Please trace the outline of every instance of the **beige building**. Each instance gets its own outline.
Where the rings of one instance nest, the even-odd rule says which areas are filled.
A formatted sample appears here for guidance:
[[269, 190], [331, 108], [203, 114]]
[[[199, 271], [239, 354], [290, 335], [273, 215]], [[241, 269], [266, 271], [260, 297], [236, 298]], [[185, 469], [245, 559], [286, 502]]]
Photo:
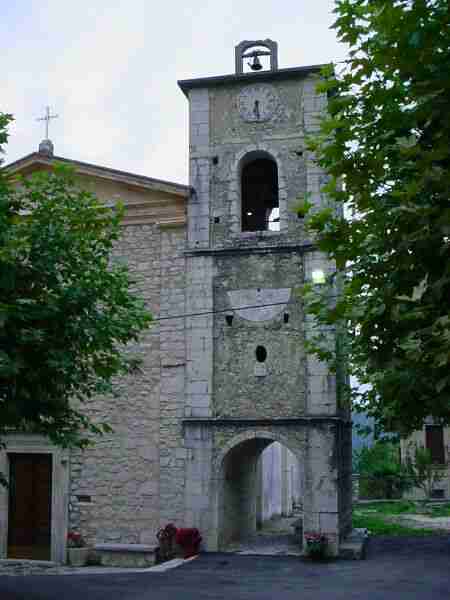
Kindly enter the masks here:
[[[270, 459], [284, 465], [279, 476], [281, 513], [296, 500], [303, 508], [304, 531], [320, 531], [327, 536], [334, 553], [351, 529], [351, 424], [349, 407], [342, 400], [336, 378], [323, 363], [305, 354], [304, 345], [315, 324], [304, 312], [298, 289], [304, 282], [315, 282], [334, 267], [316, 249], [296, 211], [299, 195], [306, 193], [317, 208], [327, 201], [319, 191], [325, 177], [305, 147], [305, 136], [315, 131], [327, 97], [315, 91], [321, 65], [278, 69], [277, 44], [268, 39], [240, 43], [235, 49], [235, 74], [178, 82], [189, 103], [190, 141], [190, 186], [185, 186], [53, 156], [52, 142], [44, 141], [38, 151], [8, 166], [8, 171], [27, 175], [37, 170], [48, 170], [57, 160], [72, 164], [81, 183], [110, 205], [121, 198], [126, 208], [122, 237], [112, 258], [126, 262], [136, 276], [138, 289], [156, 320], [136, 349], [142, 357], [142, 370], [118, 383], [119, 398], [97, 398], [85, 406], [92, 419], [109, 422], [114, 433], [99, 437], [87, 451], [61, 451], [36, 436], [10, 435], [0, 456], [0, 469], [13, 479], [9, 490], [0, 489], [0, 557], [32, 557], [64, 561], [67, 530], [81, 531], [90, 544], [155, 544], [155, 532], [167, 522], [200, 528], [205, 550], [216, 550], [255, 532], [259, 523], [279, 509], [260, 487], [269, 475], [261, 473], [261, 456], [275, 441], [286, 450]], [[259, 56], [270, 56], [267, 69], [260, 69]], [[245, 60], [252, 60], [252, 71], [243, 73]]]
[[[430, 451], [433, 461], [442, 473], [442, 479], [436, 481], [430, 498], [439, 499], [450, 499], [450, 427], [445, 427], [434, 423], [433, 419], [429, 418], [422, 429], [423, 430], [416, 431], [409, 437], [405, 440], [401, 440], [401, 451], [402, 459], [404, 459], [414, 446], [420, 446], [426, 448]], [[408, 498], [415, 499], [424, 499], [425, 496], [424, 491], [418, 488], [415, 488], [404, 495]]]
[[[69, 527], [79, 529], [91, 541], [107, 541], [154, 542], [159, 520], [160, 454], [165, 453], [159, 442], [161, 417], [160, 398], [172, 384], [169, 365], [184, 361], [184, 343], [181, 336], [177, 347], [168, 348], [170, 341], [181, 321], [157, 324], [142, 338], [139, 350], [143, 359], [143, 373], [120, 383], [122, 394], [113, 401], [109, 398], [99, 399], [88, 408], [93, 419], [105, 419], [114, 429], [114, 435], [97, 438], [95, 447], [82, 454], [78, 451], [69, 452], [50, 446], [46, 439], [18, 434], [6, 436], [7, 450], [0, 454], [0, 471], [9, 474], [13, 484], [9, 491], [0, 488], [0, 557], [50, 558], [59, 562], [65, 560], [66, 537]], [[55, 162], [61, 162], [74, 168], [81, 186], [96, 193], [106, 203], [111, 204], [120, 199], [125, 205], [122, 240], [114, 252], [114, 258], [126, 262], [138, 280], [139, 291], [153, 315], [173, 314], [171, 303], [178, 286], [184, 286], [184, 259], [181, 252], [184, 247], [188, 187], [54, 156], [47, 142], [43, 142], [40, 150], [8, 166], [8, 172], [29, 175], [36, 171], [49, 170]], [[37, 483], [41, 482], [34, 507], [31, 511], [29, 502]]]

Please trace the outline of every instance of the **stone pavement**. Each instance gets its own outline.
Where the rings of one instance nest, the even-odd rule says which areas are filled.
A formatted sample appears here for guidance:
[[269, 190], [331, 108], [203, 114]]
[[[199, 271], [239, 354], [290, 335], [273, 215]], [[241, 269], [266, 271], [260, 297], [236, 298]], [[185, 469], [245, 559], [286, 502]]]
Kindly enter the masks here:
[[299, 542], [294, 534], [293, 523], [298, 520], [299, 514], [289, 517], [278, 517], [265, 522], [263, 528], [254, 535], [245, 538], [236, 542], [232, 542], [227, 546], [226, 551], [241, 554], [250, 554], [276, 556], [301, 556], [303, 552]]
[[266, 555], [273, 556], [302, 556], [302, 551], [298, 543], [296, 543], [292, 535], [286, 534], [259, 534], [247, 538], [237, 543], [229, 544], [226, 550], [230, 552], [243, 555], [244, 554]]

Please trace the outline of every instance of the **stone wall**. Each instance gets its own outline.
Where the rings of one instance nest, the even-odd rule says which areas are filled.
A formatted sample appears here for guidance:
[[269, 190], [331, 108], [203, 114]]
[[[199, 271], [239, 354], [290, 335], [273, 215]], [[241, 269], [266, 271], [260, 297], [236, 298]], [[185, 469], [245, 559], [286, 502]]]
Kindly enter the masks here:
[[301, 508], [302, 500], [300, 465], [298, 460], [290, 450], [278, 442], [274, 442], [267, 447], [261, 455], [259, 468], [261, 501], [260, 512], [260, 520], [261, 524], [268, 520], [281, 515], [286, 517], [292, 515], [295, 507]]
[[177, 315], [185, 315], [186, 262], [184, 254], [185, 244], [185, 230], [180, 228], [171, 228], [161, 231], [161, 286], [160, 359], [161, 363], [160, 396], [159, 448], [160, 456], [159, 521], [161, 526], [173, 521], [179, 526], [184, 525], [184, 493], [186, 454], [183, 441], [182, 420], [184, 415], [186, 354], [185, 339], [185, 317], [173, 319]]
[[[232, 324], [228, 325], [224, 314], [220, 312], [214, 318], [214, 416], [269, 417], [298, 416], [305, 410], [305, 360], [303, 330], [303, 316], [299, 299], [295, 297], [295, 290], [302, 278], [302, 258], [294, 252], [255, 254], [251, 253], [217, 258], [214, 284], [215, 310], [235, 309], [239, 306], [260, 305], [278, 299], [272, 294], [278, 289], [286, 290], [288, 303], [269, 307], [270, 313], [266, 316], [262, 310], [248, 311], [234, 310]], [[263, 363], [259, 363], [255, 354], [257, 346], [266, 348], [267, 358]], [[247, 290], [255, 290], [255, 300], [248, 294]], [[288, 322], [284, 321], [288, 314]]]
[[[100, 437], [95, 437], [93, 446], [84, 451], [72, 451], [70, 469], [69, 523], [71, 528], [81, 531], [89, 543], [113, 542], [132, 543], [153, 543], [159, 523], [160, 469], [159, 456], [160, 410], [160, 325], [154, 322], [149, 331], [142, 336], [140, 343], [130, 349], [143, 360], [138, 371], [131, 376], [118, 380], [116, 384], [117, 397], [96, 398], [86, 402], [85, 409], [94, 422], [104, 421], [110, 424], [114, 432]], [[126, 262], [136, 279], [136, 290], [144, 299], [151, 313], [158, 316], [160, 310], [161, 294], [160, 290], [162, 269], [161, 260], [162, 235], [158, 226], [154, 225], [126, 226], [113, 254], [113, 260]]]
[[339, 529], [341, 539], [349, 534], [352, 528], [353, 481], [352, 474], [352, 427], [350, 422], [345, 422], [340, 425], [337, 441], [338, 450], [340, 454], [339, 459], [338, 502], [338, 508], [340, 516]]
[[137, 352], [143, 361], [138, 372], [117, 382], [118, 398], [97, 398], [86, 407], [93, 420], [108, 422], [114, 428], [114, 433], [96, 439], [93, 447], [83, 452], [73, 452], [71, 466], [70, 522], [72, 527], [82, 532], [90, 542], [155, 543], [155, 535], [158, 528], [170, 521], [183, 525], [185, 512], [184, 497], [186, 451], [183, 444], [182, 420], [185, 408], [185, 373], [186, 363], [185, 330], [185, 298], [186, 272], [184, 251], [185, 245], [185, 228], [143, 225], [125, 227], [120, 241], [114, 252], [114, 260], [126, 262], [137, 280], [136, 289], [145, 300], [152, 313], [161, 317], [161, 321], [153, 323], [150, 330], [132, 350]]
[[261, 495], [260, 520], [261, 524], [269, 520], [274, 517], [281, 516], [283, 508], [283, 486], [285, 473], [282, 472], [282, 456], [283, 446], [277, 442], [272, 443], [262, 452], [259, 463], [260, 473], [260, 489], [258, 490]]
[[258, 471], [257, 467], [262, 453], [269, 441], [252, 439], [252, 441], [237, 446], [230, 451], [224, 458], [222, 469], [218, 501], [219, 537], [219, 548], [224, 549], [229, 542], [240, 540], [255, 533], [257, 529], [258, 497], [256, 492], [258, 483]]

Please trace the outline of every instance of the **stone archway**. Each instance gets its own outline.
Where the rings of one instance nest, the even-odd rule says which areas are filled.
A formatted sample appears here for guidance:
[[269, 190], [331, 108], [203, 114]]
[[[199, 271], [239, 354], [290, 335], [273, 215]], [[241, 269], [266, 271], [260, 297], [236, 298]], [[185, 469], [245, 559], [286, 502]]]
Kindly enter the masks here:
[[263, 432], [243, 433], [229, 441], [222, 450], [217, 460], [216, 487], [217, 547], [220, 550], [226, 549], [230, 544], [236, 544], [257, 534], [263, 518], [262, 511], [261, 460], [264, 450], [275, 442], [279, 442], [283, 447], [289, 450], [300, 461], [299, 449], [289, 447], [289, 443], [282, 436], [264, 431]]
[[[256, 422], [252, 419], [194, 419], [185, 421], [185, 442], [189, 458], [186, 473], [185, 512], [185, 522], [201, 530], [204, 541], [204, 550], [217, 551], [223, 549], [224, 542], [241, 531], [246, 532], [256, 528], [257, 513], [255, 487], [257, 461], [264, 449], [274, 442], [279, 442], [291, 451], [300, 464], [304, 531], [322, 532], [328, 537], [331, 553], [337, 554], [339, 539], [349, 531], [351, 512], [346, 508], [345, 514], [342, 505], [342, 490], [345, 474], [341, 477], [341, 455], [345, 450], [345, 431], [339, 434], [343, 442], [338, 446], [335, 422], [324, 424], [322, 419], [317, 423], [309, 418], [271, 420]], [[230, 520], [233, 514], [238, 516], [237, 521]]]

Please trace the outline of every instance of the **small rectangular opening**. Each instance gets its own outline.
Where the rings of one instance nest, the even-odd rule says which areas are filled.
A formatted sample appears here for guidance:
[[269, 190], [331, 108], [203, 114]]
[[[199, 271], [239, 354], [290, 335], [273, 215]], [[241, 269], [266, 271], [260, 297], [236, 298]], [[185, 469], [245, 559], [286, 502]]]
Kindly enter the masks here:
[[79, 502], [90, 503], [91, 501], [91, 496], [89, 495], [77, 495], [77, 499]]

